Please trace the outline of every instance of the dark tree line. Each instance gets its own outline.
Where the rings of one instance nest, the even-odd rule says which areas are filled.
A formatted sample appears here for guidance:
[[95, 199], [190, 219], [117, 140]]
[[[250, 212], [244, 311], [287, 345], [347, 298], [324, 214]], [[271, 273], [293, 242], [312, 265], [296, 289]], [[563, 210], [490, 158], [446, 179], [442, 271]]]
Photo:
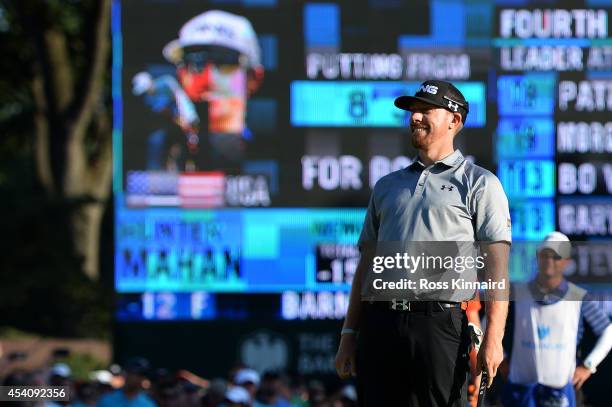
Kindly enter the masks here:
[[[110, 284], [103, 283], [112, 272], [111, 245], [112, 230], [103, 230], [109, 221], [112, 168], [112, 126], [110, 76], [110, 0], [0, 0], [0, 172], [1, 216], [3, 227], [0, 236], [5, 253], [0, 262], [2, 277], [0, 288], [0, 324], [56, 335], [104, 335], [108, 330], [110, 310]], [[100, 247], [106, 250], [100, 257]]]

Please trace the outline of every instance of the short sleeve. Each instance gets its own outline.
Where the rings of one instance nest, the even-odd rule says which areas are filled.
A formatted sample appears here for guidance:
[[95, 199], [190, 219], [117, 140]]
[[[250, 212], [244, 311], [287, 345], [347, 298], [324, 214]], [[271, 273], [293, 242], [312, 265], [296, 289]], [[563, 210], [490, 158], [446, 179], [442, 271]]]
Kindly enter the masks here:
[[479, 241], [486, 241], [490, 242], [503, 241], [511, 242], [511, 224], [508, 200], [499, 180], [495, 175], [488, 173], [483, 178], [476, 190], [474, 202], [474, 213], [473, 215], [476, 238]]
[[376, 209], [374, 195], [375, 197], [374, 191], [370, 198], [363, 225], [361, 233], [359, 238], [358, 245], [361, 252], [365, 244], [370, 243], [376, 242], [378, 240], [379, 220], [378, 214]]

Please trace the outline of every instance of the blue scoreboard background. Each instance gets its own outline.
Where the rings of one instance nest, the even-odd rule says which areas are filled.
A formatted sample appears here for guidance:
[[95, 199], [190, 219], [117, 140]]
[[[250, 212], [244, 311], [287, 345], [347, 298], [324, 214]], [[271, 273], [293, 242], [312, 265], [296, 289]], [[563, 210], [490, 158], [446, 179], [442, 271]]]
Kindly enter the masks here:
[[[409, 165], [415, 155], [406, 130], [408, 115], [392, 106], [395, 96], [413, 93], [422, 80], [434, 78], [455, 82], [471, 104], [466, 129], [456, 138], [456, 145], [470, 160], [497, 173], [510, 200], [514, 241], [536, 241], [552, 230], [559, 230], [576, 240], [611, 241], [612, 237], [612, 42], [608, 33], [612, 1], [431, 0], [427, 1], [377, 0], [305, 1], [281, 0], [114, 0], [113, 5], [114, 192], [115, 200], [115, 285], [118, 296], [117, 317], [122, 320], [246, 318], [258, 299], [266, 298], [272, 317], [283, 319], [341, 319], [358, 256], [356, 246], [371, 188], [381, 176]], [[220, 136], [211, 124], [219, 112], [214, 98], [181, 103], [175, 85], [187, 87], [183, 63], [168, 59], [167, 44], [187, 34], [180, 29], [192, 18], [215, 9], [243, 17], [253, 26], [259, 50], [260, 87], [244, 93], [244, 126], [239, 138], [246, 151], [236, 163], [226, 164], [209, 154]], [[164, 93], [154, 103], [136, 88], [136, 75], [145, 72], [154, 82], [173, 90], [171, 99]], [[187, 158], [190, 136], [199, 137], [199, 162], [192, 164]], [[190, 108], [198, 118], [197, 132], [184, 124]], [[511, 268], [514, 279], [527, 278], [523, 265]], [[248, 70], [243, 86], [252, 79]], [[222, 67], [212, 75], [224, 76]], [[528, 249], [523, 258], [534, 256]]]

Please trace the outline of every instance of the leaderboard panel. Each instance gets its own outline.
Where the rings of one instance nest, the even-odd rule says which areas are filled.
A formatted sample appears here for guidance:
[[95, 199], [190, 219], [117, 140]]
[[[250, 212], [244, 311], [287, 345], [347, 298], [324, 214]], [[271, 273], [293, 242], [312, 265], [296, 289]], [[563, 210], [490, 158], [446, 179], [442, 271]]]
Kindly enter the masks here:
[[[605, 213], [611, 194], [606, 182], [607, 163], [611, 162], [612, 152], [610, 143], [609, 119], [612, 108], [612, 43], [609, 36], [609, 23], [610, 3], [594, 1], [574, 2], [509, 2], [499, 2], [495, 9], [495, 37], [492, 42], [495, 60], [499, 119], [497, 129], [498, 174], [511, 198], [514, 237], [520, 239], [536, 239], [554, 227], [576, 240], [611, 239], [612, 224]], [[530, 222], [539, 219], [537, 230], [524, 230], [524, 219]]]
[[[115, 288], [126, 299], [121, 316], [147, 315], [142, 319], [227, 317], [220, 299], [228, 295], [274, 295], [277, 315], [301, 315], [292, 304], [320, 304], [321, 309], [329, 309], [328, 293], [348, 293], [358, 258], [357, 242], [371, 189], [382, 176], [408, 166], [416, 156], [406, 128], [409, 116], [392, 105], [395, 96], [413, 93], [422, 80], [435, 78], [455, 82], [471, 103], [467, 126], [454, 143], [471, 161], [497, 173], [509, 197], [514, 241], [535, 241], [556, 228], [579, 240], [612, 238], [610, 187], [612, 143], [610, 116], [612, 47], [609, 37], [609, 5], [599, 1], [447, 1], [348, 0], [323, 2], [274, 0], [114, 0], [113, 9], [114, 186], [116, 235]], [[522, 264], [534, 254], [527, 249], [514, 260], [513, 278], [527, 278]]]
[[[568, 235], [574, 243], [574, 255], [566, 274], [570, 280], [587, 288], [604, 303], [610, 300], [612, 278], [607, 271], [612, 267], [612, 199], [609, 168], [612, 157], [612, 134], [609, 120], [612, 109], [612, 42], [609, 36], [610, 2], [556, 2], [513, 5], [509, 2], [496, 7], [496, 37], [493, 42], [497, 64], [497, 82], [499, 101], [497, 134], [498, 174], [510, 196], [514, 239], [535, 240], [554, 228]], [[511, 264], [514, 280], [531, 278], [531, 273], [520, 272], [522, 262], [516, 257]], [[535, 256], [535, 248], [526, 246], [522, 255], [525, 259]], [[514, 152], [504, 147], [514, 144]]]
[[[464, 18], [477, 19], [490, 5], [450, 4], [444, 1], [416, 2], [378, 1], [299, 2], [285, 1], [157, 1], [136, 0], [113, 2], [114, 86], [115, 109], [116, 289], [129, 297], [146, 298], [140, 308], [155, 316], [151, 294], [162, 293], [163, 302], [176, 296], [177, 316], [200, 308], [199, 293], [224, 295], [234, 293], [348, 293], [359, 255], [356, 247], [371, 189], [382, 176], [410, 165], [415, 155], [406, 127], [408, 115], [392, 106], [398, 95], [413, 93], [425, 78], [453, 80], [470, 101], [471, 108], [466, 130], [456, 141], [470, 159], [493, 170], [493, 130], [487, 93], [488, 46], [483, 33], [464, 26]], [[452, 8], [451, 18], [439, 12], [447, 6]], [[279, 18], [296, 24], [278, 26]], [[444, 26], [459, 28], [460, 37]], [[232, 60], [238, 50], [242, 57]]]

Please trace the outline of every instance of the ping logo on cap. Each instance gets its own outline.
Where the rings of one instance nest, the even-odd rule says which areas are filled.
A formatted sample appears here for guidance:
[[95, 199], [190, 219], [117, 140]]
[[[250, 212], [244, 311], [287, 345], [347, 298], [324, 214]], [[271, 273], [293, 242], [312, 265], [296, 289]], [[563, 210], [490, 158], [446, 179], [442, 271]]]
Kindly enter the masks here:
[[421, 92], [426, 92], [434, 95], [437, 94], [438, 90], [438, 87], [433, 85], [422, 85], [420, 89]]
[[194, 33], [198, 31], [202, 34], [209, 32], [211, 36], [212, 35], [216, 35], [228, 38], [229, 39], [233, 39], [236, 37], [235, 33], [232, 28], [227, 25], [217, 24], [211, 24], [205, 21], [201, 25], [193, 27]]

